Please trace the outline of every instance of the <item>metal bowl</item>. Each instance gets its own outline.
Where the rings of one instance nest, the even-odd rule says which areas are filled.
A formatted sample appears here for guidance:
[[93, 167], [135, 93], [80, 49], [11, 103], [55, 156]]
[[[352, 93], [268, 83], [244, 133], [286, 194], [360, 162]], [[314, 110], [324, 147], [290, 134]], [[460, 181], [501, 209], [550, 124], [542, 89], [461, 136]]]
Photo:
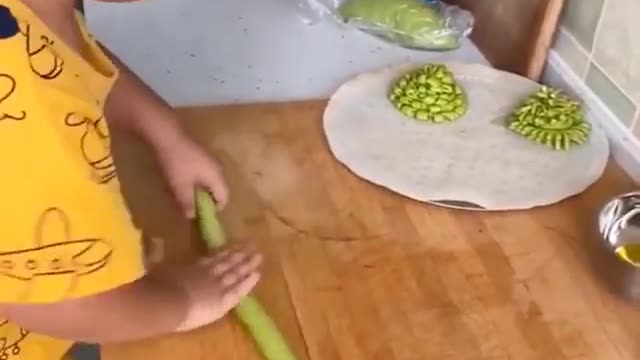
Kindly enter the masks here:
[[632, 192], [620, 195], [610, 200], [600, 211], [598, 223], [601, 236], [606, 246], [613, 252], [620, 247], [629, 244], [640, 244], [640, 191], [638, 192]]

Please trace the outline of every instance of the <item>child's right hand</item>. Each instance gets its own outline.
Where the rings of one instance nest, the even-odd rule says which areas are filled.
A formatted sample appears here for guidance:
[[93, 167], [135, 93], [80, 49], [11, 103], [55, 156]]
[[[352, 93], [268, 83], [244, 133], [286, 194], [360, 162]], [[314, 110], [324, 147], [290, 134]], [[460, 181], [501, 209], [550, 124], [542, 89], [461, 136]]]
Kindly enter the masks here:
[[260, 277], [259, 268], [262, 262], [262, 257], [252, 245], [233, 245], [210, 257], [202, 259], [196, 264], [189, 267], [172, 277], [176, 284], [186, 291], [189, 302], [188, 316], [175, 331], [189, 331], [217, 321], [224, 316], [237, 305], [242, 298], [251, 292], [256, 285]]

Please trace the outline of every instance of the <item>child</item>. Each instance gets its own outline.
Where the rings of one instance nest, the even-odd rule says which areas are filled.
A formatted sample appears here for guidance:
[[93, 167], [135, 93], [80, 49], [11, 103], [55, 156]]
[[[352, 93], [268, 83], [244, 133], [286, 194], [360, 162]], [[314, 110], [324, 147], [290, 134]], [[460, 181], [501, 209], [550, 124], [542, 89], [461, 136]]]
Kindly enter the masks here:
[[0, 213], [4, 219], [0, 227], [0, 359], [45, 360], [64, 358], [75, 342], [102, 343], [132, 340], [178, 331], [187, 331], [210, 323], [225, 315], [259, 280], [260, 257], [250, 246], [237, 246], [205, 259], [169, 278], [145, 273], [139, 231], [133, 226], [119, 190], [118, 176], [111, 156], [108, 125], [135, 133], [151, 145], [174, 193], [186, 216], [194, 217], [193, 191], [196, 185], [210, 190], [223, 207], [229, 196], [219, 165], [179, 129], [175, 113], [119, 61], [96, 43], [88, 33], [81, 14], [74, 9], [74, 0], [0, 0], [0, 163], [3, 173], [0, 179]]

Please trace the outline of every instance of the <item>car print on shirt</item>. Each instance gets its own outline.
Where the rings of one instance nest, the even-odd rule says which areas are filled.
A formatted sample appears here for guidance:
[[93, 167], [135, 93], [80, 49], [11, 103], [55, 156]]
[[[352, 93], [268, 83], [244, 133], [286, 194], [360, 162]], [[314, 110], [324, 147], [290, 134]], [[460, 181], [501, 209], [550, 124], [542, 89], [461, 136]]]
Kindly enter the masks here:
[[25, 111], [21, 110], [11, 111], [7, 110], [10, 106], [9, 102], [11, 97], [15, 92], [17, 86], [16, 81], [11, 75], [5, 74], [0, 73], [0, 121], [5, 120], [11, 120], [20, 121], [25, 119], [27, 115]]
[[22, 341], [30, 334], [27, 330], [10, 323], [6, 320], [0, 321], [0, 360], [7, 360], [12, 357], [19, 355], [22, 349], [21, 346]]
[[80, 140], [80, 147], [85, 160], [92, 168], [95, 181], [101, 184], [107, 183], [116, 178], [116, 169], [114, 160], [111, 153], [109, 129], [105, 119], [102, 116], [96, 119], [92, 119], [75, 113], [69, 113], [65, 120], [65, 124], [72, 128], [77, 128], [81, 129], [82, 133]]
[[47, 80], [51, 80], [56, 78], [61, 75], [64, 70], [64, 60], [58, 56], [53, 47], [55, 42], [44, 34], [36, 34], [33, 30], [30, 24], [20, 23], [20, 32], [25, 38], [25, 42], [26, 50], [32, 71], [41, 78]]
[[0, 252], [0, 276], [11, 278], [26, 284], [22, 298], [29, 298], [32, 283], [39, 278], [61, 276], [65, 275], [69, 277], [68, 288], [63, 289], [63, 299], [73, 291], [79, 278], [87, 276], [103, 269], [109, 264], [113, 253], [113, 248], [109, 242], [99, 238], [73, 238], [71, 232], [70, 221], [66, 213], [57, 208], [49, 208], [42, 213], [35, 226], [34, 243], [32, 247], [13, 251]]

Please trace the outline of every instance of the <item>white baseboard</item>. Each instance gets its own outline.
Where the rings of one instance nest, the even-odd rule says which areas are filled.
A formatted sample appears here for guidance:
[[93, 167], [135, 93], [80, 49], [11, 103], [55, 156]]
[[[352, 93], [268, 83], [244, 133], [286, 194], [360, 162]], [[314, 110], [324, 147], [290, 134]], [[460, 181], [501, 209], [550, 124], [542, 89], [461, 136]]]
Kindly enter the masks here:
[[582, 99], [587, 107], [591, 110], [594, 115], [595, 121], [598, 121], [607, 134], [610, 143], [612, 156], [615, 160], [629, 175], [634, 181], [640, 183], [640, 141], [634, 137], [632, 133], [621, 123], [613, 112], [593, 93], [579, 76], [575, 74], [568, 64], [564, 61], [558, 53], [552, 50], [549, 55], [546, 68], [542, 78], [542, 82], [551, 86], [562, 89], [572, 95]]

